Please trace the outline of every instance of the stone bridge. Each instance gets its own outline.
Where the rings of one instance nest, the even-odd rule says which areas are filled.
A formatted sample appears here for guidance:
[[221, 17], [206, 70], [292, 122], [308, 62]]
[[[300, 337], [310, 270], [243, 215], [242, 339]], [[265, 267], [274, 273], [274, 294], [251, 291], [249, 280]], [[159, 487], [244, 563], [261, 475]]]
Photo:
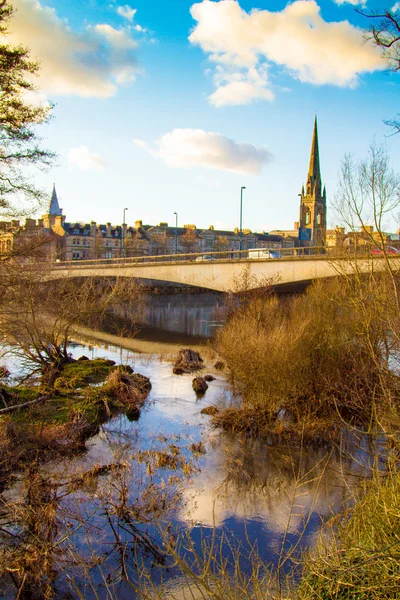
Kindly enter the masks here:
[[[342, 274], [352, 274], [355, 268], [360, 272], [380, 271], [388, 267], [384, 256], [339, 257], [328, 256], [323, 249], [310, 248], [284, 250], [288, 255], [277, 258], [249, 259], [246, 252], [232, 254], [222, 253], [210, 253], [206, 255], [173, 255], [140, 257], [110, 260], [110, 259], [89, 260], [80, 262], [72, 261], [56, 263], [49, 274], [49, 279], [89, 277], [127, 277], [193, 286], [223, 292], [237, 289], [238, 281], [241, 288], [253, 289], [269, 283], [278, 288], [284, 286], [296, 289], [316, 279], [333, 277]], [[400, 254], [388, 259], [395, 268], [400, 267]]]

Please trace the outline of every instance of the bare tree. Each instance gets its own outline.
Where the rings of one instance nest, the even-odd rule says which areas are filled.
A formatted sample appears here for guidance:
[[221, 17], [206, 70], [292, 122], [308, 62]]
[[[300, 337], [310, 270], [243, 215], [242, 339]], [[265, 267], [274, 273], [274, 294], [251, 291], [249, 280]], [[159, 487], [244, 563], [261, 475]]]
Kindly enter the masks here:
[[187, 254], [196, 252], [198, 249], [198, 237], [195, 230], [188, 228], [183, 235], [180, 236], [180, 244], [183, 248], [183, 252]]
[[[382, 51], [383, 58], [387, 61], [390, 69], [396, 72], [400, 70], [400, 11], [395, 9], [396, 5], [391, 9], [386, 9], [381, 12], [371, 13], [366, 13], [359, 10], [357, 12], [363, 16], [367, 17], [371, 22], [371, 26], [367, 35], [367, 39], [372, 39], [374, 42]], [[383, 122], [388, 125], [394, 128], [394, 133], [400, 132], [400, 125], [399, 114], [394, 118]]]
[[216, 240], [214, 246], [213, 250], [217, 252], [223, 252], [229, 249], [229, 241], [227, 237], [223, 235], [219, 235]]
[[356, 162], [350, 154], [346, 154], [342, 162], [340, 180], [334, 206], [341, 219], [348, 228], [353, 231], [362, 229], [372, 245], [376, 245], [377, 240], [369, 231], [367, 226], [372, 224], [379, 237], [382, 248], [385, 248], [384, 224], [386, 219], [400, 205], [400, 176], [390, 167], [390, 159], [386, 148], [372, 143], [366, 159]]
[[50, 264], [42, 263], [21, 264], [16, 261], [8, 261], [6, 266], [2, 265], [2, 286], [6, 292], [1, 295], [0, 306], [0, 338], [10, 347], [12, 352], [20, 357], [30, 370], [40, 372], [46, 386], [51, 386], [57, 374], [70, 359], [69, 346], [73, 334], [80, 325], [95, 327], [102, 324], [107, 315], [121, 306], [125, 302], [133, 303], [142, 299], [141, 288], [130, 279], [107, 279], [97, 280], [90, 278], [79, 280], [64, 278], [53, 280]]

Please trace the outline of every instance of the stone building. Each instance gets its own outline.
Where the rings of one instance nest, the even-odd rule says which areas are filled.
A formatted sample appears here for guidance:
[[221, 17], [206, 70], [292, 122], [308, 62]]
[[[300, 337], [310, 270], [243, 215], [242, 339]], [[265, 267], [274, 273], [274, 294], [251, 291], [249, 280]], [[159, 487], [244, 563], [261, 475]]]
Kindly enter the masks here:
[[[216, 230], [212, 224], [208, 229], [200, 229], [191, 223], [177, 228], [162, 222], [157, 225], [145, 225], [138, 219], [133, 226], [105, 224], [73, 222], [67, 222], [59, 203], [56, 190], [54, 185], [47, 213], [38, 220], [28, 219], [22, 227], [17, 220], [0, 224], [0, 252], [4, 252], [25, 240], [34, 236], [44, 236], [48, 243], [48, 254], [56, 260], [115, 259], [119, 258], [152, 255], [199, 253], [218, 251], [238, 251], [240, 246], [239, 229], [229, 230]], [[298, 246], [325, 245], [331, 247], [343, 242], [345, 233], [340, 229], [330, 230], [327, 238], [326, 223], [326, 190], [322, 186], [320, 168], [317, 121], [315, 118], [306, 188], [300, 193], [300, 215], [292, 230], [276, 230], [268, 232], [256, 233], [244, 228], [242, 232], [242, 250], [256, 248], [289, 248]], [[346, 238], [348, 244], [357, 243], [350, 235]]]
[[310, 159], [306, 185], [306, 190], [303, 185], [300, 197], [299, 241], [301, 246], [314, 245], [321, 246], [325, 245], [326, 237], [326, 187], [322, 188], [322, 183], [320, 169], [319, 148], [318, 139], [317, 118], [315, 118]]

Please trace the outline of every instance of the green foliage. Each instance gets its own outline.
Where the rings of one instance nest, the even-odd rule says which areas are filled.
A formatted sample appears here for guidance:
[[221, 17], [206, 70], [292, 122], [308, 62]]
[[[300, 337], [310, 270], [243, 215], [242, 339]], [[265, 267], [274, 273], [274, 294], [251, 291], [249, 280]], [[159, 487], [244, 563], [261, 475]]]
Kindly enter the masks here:
[[[25, 174], [24, 170], [28, 167], [35, 166], [41, 168], [47, 167], [51, 164], [54, 154], [39, 147], [40, 139], [35, 135], [34, 127], [47, 121], [51, 110], [51, 106], [33, 105], [27, 100], [26, 94], [35, 90], [31, 77], [38, 74], [39, 64], [31, 60], [29, 50], [21, 46], [13, 46], [4, 41], [0, 46], [0, 205], [0, 214], [6, 216], [29, 214], [32, 201], [36, 202], [42, 198], [42, 194]], [[8, 23], [14, 10], [8, 0], [0, 0], [0, 33], [3, 39], [8, 35]]]
[[75, 389], [91, 383], [99, 383], [105, 380], [112, 370], [116, 368], [113, 361], [102, 359], [97, 359], [91, 360], [78, 361], [71, 363], [65, 365], [60, 373], [60, 377], [56, 379], [55, 388], [60, 390], [64, 387], [71, 389]]

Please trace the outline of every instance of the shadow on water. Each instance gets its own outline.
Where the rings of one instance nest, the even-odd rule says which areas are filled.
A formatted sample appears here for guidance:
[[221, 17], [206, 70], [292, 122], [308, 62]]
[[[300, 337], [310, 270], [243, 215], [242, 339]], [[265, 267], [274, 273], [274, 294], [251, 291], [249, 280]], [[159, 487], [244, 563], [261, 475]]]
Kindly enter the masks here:
[[[212, 404], [229, 403], [232, 399], [232, 393], [224, 375], [214, 370], [211, 359], [205, 356], [206, 372], [216, 376], [204, 397], [198, 398], [192, 388], [193, 375], [172, 375], [171, 355], [182, 345], [186, 345], [204, 330], [195, 327], [196, 311], [174, 336], [154, 328], [143, 329], [138, 339], [129, 340], [101, 332], [82, 330], [82, 337], [92, 340], [90, 346], [75, 344], [70, 348], [73, 356], [106, 357], [132, 366], [135, 371], [151, 378], [152, 390], [140, 415], [119, 415], [101, 428], [99, 433], [87, 442], [85, 453], [70, 459], [58, 460], [43, 466], [43, 473], [58, 481], [57, 506], [60, 528], [69, 531], [63, 557], [58, 556], [54, 566], [64, 564], [56, 582], [58, 597], [75, 586], [83, 598], [135, 598], [129, 579], [136, 578], [138, 558], [137, 553], [142, 553], [154, 581], [168, 578], [173, 589], [181, 584], [175, 568], [156, 570], [157, 560], [145, 544], [153, 544], [164, 557], [166, 540], [157, 527], [168, 523], [168, 532], [188, 534], [194, 551], [201, 553], [213, 535], [226, 537], [221, 547], [222, 556], [229, 557], [233, 546], [241, 546], [244, 570], [251, 568], [249, 557], [254, 543], [261, 561], [276, 564], [280, 554], [294, 545], [298, 550], [313, 542], [321, 524], [342, 509], [363, 476], [368, 475], [368, 450], [359, 443], [352, 458], [338, 449], [318, 448], [292, 448], [276, 439], [258, 441], [221, 434], [210, 429], [208, 417], [201, 414], [201, 409]], [[24, 482], [23, 477], [5, 494], [6, 502], [21, 497]], [[170, 301], [163, 297], [161, 315], [151, 321], [162, 326], [166, 314], [172, 310]], [[95, 469], [106, 475], [97, 478], [81, 477]], [[175, 296], [175, 321], [183, 308], [178, 306], [179, 297]], [[3, 597], [14, 598], [10, 587]], [[114, 595], [106, 595], [111, 587]]]

